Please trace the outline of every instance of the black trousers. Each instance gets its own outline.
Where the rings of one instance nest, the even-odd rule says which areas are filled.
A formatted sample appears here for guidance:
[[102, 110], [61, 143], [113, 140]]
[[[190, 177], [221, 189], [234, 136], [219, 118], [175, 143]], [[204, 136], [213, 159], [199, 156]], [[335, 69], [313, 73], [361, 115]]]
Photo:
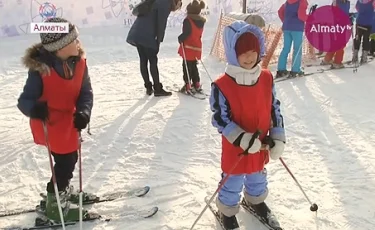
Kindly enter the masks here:
[[154, 87], [160, 85], [159, 73], [158, 68], [158, 60], [157, 53], [158, 55], [158, 50], [153, 49], [142, 46], [137, 46], [137, 50], [139, 55], [140, 61], [140, 71], [146, 88], [151, 87], [152, 87], [152, 82], [151, 84], [149, 74], [148, 67], [148, 63], [150, 63], [150, 71], [153, 81]]
[[370, 36], [372, 27], [370, 26], [368, 26], [356, 25], [356, 35], [354, 41], [354, 48], [355, 50], [359, 50], [362, 42], [362, 51], [370, 51]]
[[370, 54], [374, 54], [375, 52], [375, 39], [372, 39], [370, 42]]
[[[54, 167], [57, 184], [58, 190], [60, 191], [64, 191], [69, 185], [70, 181], [73, 177], [73, 172], [78, 159], [78, 155], [77, 151], [74, 152], [66, 154], [57, 154], [52, 152], [52, 153], [55, 163]], [[54, 188], [53, 184], [52, 179], [52, 177], [49, 183], [48, 181], [47, 188], [48, 189], [46, 189], [48, 193], [54, 193]]]
[[[200, 82], [200, 78], [198, 69], [197, 64], [198, 64], [196, 60], [194, 61], [186, 61], [186, 65], [185, 67], [185, 62], [184, 59], [182, 63], [183, 73], [183, 79], [185, 83], [185, 84], [192, 83], [194, 84]], [[190, 83], [188, 78], [187, 69], [189, 74], [190, 79]]]

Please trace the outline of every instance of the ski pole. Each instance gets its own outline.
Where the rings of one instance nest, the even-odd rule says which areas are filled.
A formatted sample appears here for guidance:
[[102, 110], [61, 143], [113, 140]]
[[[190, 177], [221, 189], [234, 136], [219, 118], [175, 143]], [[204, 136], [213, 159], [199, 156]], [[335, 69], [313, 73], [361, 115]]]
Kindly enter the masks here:
[[48, 148], [49, 161], [52, 174], [52, 180], [54, 188], [56, 198], [59, 212], [61, 223], [63, 230], [65, 230], [65, 226], [64, 217], [63, 215], [61, 203], [58, 190], [56, 177], [54, 167], [53, 165], [52, 154], [49, 141], [48, 134], [47, 125], [45, 121], [43, 121], [43, 127], [45, 138], [46, 144], [47, 150]]
[[[288, 172], [295, 182], [305, 197], [308, 202], [309, 202], [310, 206], [310, 211], [315, 212], [318, 210], [318, 206], [316, 203], [312, 203], [311, 201], [298, 181], [294, 175], [284, 161], [281, 157], [279, 159], [284, 167]], [[264, 141], [264, 142], [268, 144], [271, 149], [275, 146], [275, 144], [273, 140], [268, 136], [267, 136]]]
[[190, 230], [194, 230], [193, 229], [203, 215], [205, 211], [206, 211], [210, 204], [226, 182], [229, 178], [229, 177], [237, 166], [238, 166], [239, 163], [243, 158], [254, 143], [255, 139], [259, 137], [261, 133], [260, 129], [253, 134], [253, 135], [246, 150], [240, 154], [238, 159], [231, 169], [230, 169], [228, 174], [223, 178], [220, 184], [214, 193], [206, 204], [205, 206], [193, 224], [190, 229]]
[[184, 45], [182, 42], [181, 45], [183, 56], [184, 61], [185, 69], [187, 73], [187, 77], [190, 85], [191, 82], [189, 70], [187, 64], [187, 62], [185, 52]]
[[83, 230], [83, 198], [82, 173], [82, 154], [81, 148], [82, 142], [81, 131], [79, 131], [78, 146], [79, 146], [78, 150], [79, 158], [79, 188], [79, 214], [80, 230]]

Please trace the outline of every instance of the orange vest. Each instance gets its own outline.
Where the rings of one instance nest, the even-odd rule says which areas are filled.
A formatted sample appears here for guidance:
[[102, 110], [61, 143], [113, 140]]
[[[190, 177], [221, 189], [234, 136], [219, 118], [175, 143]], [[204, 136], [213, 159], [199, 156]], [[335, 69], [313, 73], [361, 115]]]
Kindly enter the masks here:
[[[46, 101], [48, 106], [49, 114], [49, 119], [47, 122], [48, 140], [51, 151], [57, 154], [65, 154], [73, 152], [78, 149], [78, 132], [73, 123], [73, 115], [76, 109], [76, 103], [79, 96], [86, 64], [86, 60], [82, 59], [76, 63], [73, 79], [65, 79], [59, 76], [55, 70], [51, 67], [51, 75], [42, 75], [43, 87], [42, 97], [38, 101]], [[35, 144], [37, 144], [46, 146], [46, 139], [44, 133], [43, 125], [41, 121], [37, 119], [30, 119], [30, 125]]]
[[[202, 43], [201, 39], [203, 31], [203, 28], [200, 28], [196, 26], [194, 22], [191, 18], [187, 17], [191, 25], [191, 32], [190, 34], [183, 43], [186, 59], [188, 61], [195, 61], [196, 59], [200, 60], [201, 59], [202, 49]], [[181, 57], [184, 58], [184, 56], [182, 50], [182, 46], [180, 45], [178, 52]]]
[[[273, 81], [272, 74], [267, 70], [262, 70], [257, 83], [252, 86], [246, 86], [238, 85], [234, 80], [225, 74], [215, 81], [217, 85], [229, 103], [231, 115], [231, 119], [243, 129], [247, 132], [254, 133], [258, 130], [263, 131], [259, 139], [262, 140], [267, 134], [270, 128], [271, 124], [272, 94], [272, 85]], [[224, 173], [241, 174], [249, 174], [263, 170], [265, 165], [269, 162], [269, 158], [268, 151], [261, 151], [255, 154], [249, 154], [243, 158], [237, 167], [231, 173], [230, 170], [239, 159], [238, 155], [244, 151], [240, 148], [233, 145], [222, 135], [222, 155], [221, 166]]]

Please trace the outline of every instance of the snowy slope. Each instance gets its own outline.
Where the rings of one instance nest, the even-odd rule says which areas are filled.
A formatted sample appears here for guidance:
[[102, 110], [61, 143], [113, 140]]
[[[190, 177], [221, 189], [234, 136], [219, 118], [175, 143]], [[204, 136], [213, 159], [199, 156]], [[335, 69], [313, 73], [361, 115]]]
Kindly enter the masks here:
[[[112, 202], [93, 205], [91, 209], [116, 218], [108, 223], [90, 223], [83, 225], [88, 229], [180, 230], [189, 228], [204, 206], [204, 198], [214, 192], [220, 178], [220, 137], [210, 123], [211, 115], [207, 101], [196, 100], [186, 96], [175, 94], [169, 98], [144, 97], [136, 50], [125, 43], [127, 29], [111, 27], [82, 30], [81, 37], [86, 47], [95, 96], [95, 103], [92, 121], [92, 137], [84, 133], [83, 147], [84, 189], [98, 194], [129, 189], [147, 184], [153, 188], [147, 197], [124, 199]], [[284, 158], [312, 200], [320, 206], [317, 220], [309, 210], [309, 206], [289, 175], [279, 162], [273, 162], [268, 165], [270, 194], [268, 201], [286, 229], [310, 230], [314, 229], [367, 230], [374, 229], [375, 181], [375, 158], [373, 152], [375, 137], [373, 133], [375, 127], [373, 101], [375, 95], [372, 63], [359, 69], [355, 75], [350, 70], [337, 70], [277, 84], [288, 135], [288, 143]], [[33, 144], [27, 120], [16, 108], [16, 102], [25, 80], [27, 72], [20, 64], [19, 60], [25, 48], [39, 39], [35, 36], [0, 39], [0, 172], [0, 212], [33, 207], [38, 203], [39, 193], [45, 190], [45, 184], [51, 175], [46, 150]], [[181, 61], [177, 54], [177, 38], [180, 28], [169, 28], [159, 57], [161, 77], [165, 85], [182, 84]], [[160, 212], [151, 219], [143, 220], [127, 214], [137, 208], [159, 205]], [[33, 224], [34, 213], [0, 219], [0, 229], [19, 223]], [[241, 210], [239, 218], [242, 229], [266, 229]], [[219, 229], [212, 214], [207, 210], [196, 229]], [[207, 56], [204, 60], [211, 76], [215, 78], [225, 67]], [[205, 52], [209, 51], [215, 26], [207, 26], [204, 36]], [[202, 79], [207, 90], [210, 82], [204, 70], [200, 65]], [[72, 182], [78, 186], [78, 172]]]

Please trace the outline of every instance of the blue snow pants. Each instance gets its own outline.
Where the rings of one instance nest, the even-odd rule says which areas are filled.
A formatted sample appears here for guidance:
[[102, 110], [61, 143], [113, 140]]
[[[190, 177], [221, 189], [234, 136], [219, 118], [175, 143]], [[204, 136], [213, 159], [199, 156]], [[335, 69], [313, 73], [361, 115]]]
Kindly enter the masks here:
[[[268, 184], [267, 177], [267, 173], [266, 169], [256, 173], [250, 174], [234, 175], [230, 175], [228, 179], [221, 189], [218, 194], [218, 200], [224, 205], [230, 207], [236, 206], [239, 204], [244, 185], [245, 187], [245, 193], [246, 191], [245, 197], [246, 199], [246, 195], [256, 198], [261, 196], [268, 192], [267, 186]], [[227, 174], [222, 174], [223, 179]]]
[[278, 66], [277, 70], [280, 71], [287, 70], [287, 64], [288, 56], [290, 52], [292, 44], [293, 42], [293, 47], [292, 66], [291, 71], [294, 72], [301, 72], [302, 55], [303, 33], [302, 31], [292, 31], [284, 30], [283, 33], [284, 42], [282, 51], [280, 54], [278, 61]]

